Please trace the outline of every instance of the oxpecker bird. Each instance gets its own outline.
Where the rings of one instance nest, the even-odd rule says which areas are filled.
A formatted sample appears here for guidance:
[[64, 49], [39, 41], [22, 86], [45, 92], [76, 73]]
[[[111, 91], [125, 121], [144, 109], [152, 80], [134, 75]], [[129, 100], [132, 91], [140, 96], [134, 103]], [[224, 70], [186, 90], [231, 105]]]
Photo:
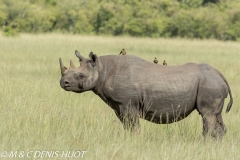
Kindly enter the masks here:
[[158, 64], [158, 61], [156, 57], [155, 56], [153, 62], [156, 64]]
[[166, 61], [164, 59], [163, 65], [167, 65]]
[[123, 54], [121, 55], [126, 55], [126, 53], [125, 49], [122, 49], [119, 55], [120, 55]]

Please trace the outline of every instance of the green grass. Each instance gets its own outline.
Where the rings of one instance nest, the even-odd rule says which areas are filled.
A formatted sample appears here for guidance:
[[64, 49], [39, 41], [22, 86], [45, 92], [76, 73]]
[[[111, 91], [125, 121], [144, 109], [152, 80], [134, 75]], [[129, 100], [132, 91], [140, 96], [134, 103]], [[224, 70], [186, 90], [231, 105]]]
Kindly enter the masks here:
[[[0, 56], [1, 60], [0, 67], [0, 89], [0, 151], [24, 151], [69, 151], [86, 150], [87, 152], [83, 159], [144, 160], [142, 159], [171, 160], [181, 159], [188, 160], [196, 159], [205, 160], [221, 160], [240, 159], [239, 149], [240, 145], [240, 112], [239, 108], [240, 80], [240, 44], [236, 42], [222, 42], [211, 40], [158, 39], [142, 38], [85, 36], [52, 34], [46, 35], [23, 35], [13, 38], [0, 36]], [[226, 99], [223, 115], [223, 119], [228, 130], [221, 143], [211, 138], [204, 142], [202, 135], [202, 121], [200, 115], [195, 111], [188, 117], [180, 122], [168, 125], [157, 125], [141, 119], [141, 135], [132, 135], [125, 131], [112, 110], [97, 96], [90, 92], [79, 94], [64, 91], [59, 85], [60, 71], [58, 59], [62, 58], [67, 67], [71, 58], [77, 66], [78, 60], [73, 53], [76, 49], [87, 58], [91, 50], [99, 56], [110, 54], [118, 54], [122, 48], [126, 48], [127, 54], [133, 54], [152, 62], [153, 57], [157, 57], [160, 63], [165, 59], [169, 65], [176, 65], [189, 62], [208, 63], [223, 73], [230, 85], [233, 93], [234, 103], [230, 112], [226, 114], [225, 111], [229, 98]], [[44, 159], [67, 159], [58, 157]]]

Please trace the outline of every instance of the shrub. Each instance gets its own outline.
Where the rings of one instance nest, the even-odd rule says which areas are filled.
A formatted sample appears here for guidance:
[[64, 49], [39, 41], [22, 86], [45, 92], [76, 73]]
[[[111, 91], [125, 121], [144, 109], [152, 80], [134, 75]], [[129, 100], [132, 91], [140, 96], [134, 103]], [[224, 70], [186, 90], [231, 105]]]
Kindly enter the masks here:
[[12, 28], [9, 26], [4, 26], [3, 29], [3, 35], [6, 36], [10, 37], [11, 36], [15, 36], [19, 35], [17, 30], [13, 28]]
[[21, 32], [37, 33], [42, 32], [51, 32], [56, 31], [77, 34], [97, 34], [120, 35], [128, 34], [132, 36], [163, 37], [207, 38], [214, 38], [222, 40], [238, 40], [240, 36], [240, 1], [212, 0], [154, 0], [150, 1], [134, 0], [130, 1], [124, 0], [94, 0], [90, 1], [86, 0], [72, 1], [58, 0], [30, 0], [26, 1], [4, 0], [0, 0], [0, 27], [4, 32], [11, 34]]

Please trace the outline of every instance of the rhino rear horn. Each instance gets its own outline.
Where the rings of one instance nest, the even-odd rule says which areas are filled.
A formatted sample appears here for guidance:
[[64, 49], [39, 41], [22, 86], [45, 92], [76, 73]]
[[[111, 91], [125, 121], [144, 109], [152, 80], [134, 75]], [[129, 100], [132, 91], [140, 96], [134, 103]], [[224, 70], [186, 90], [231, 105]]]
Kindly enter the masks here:
[[61, 71], [62, 76], [67, 69], [64, 65], [61, 58], [59, 58], [60, 67]]
[[84, 57], [80, 55], [80, 54], [76, 49], [75, 51], [75, 55], [79, 58], [79, 62], [82, 62], [84, 60], [82, 59], [86, 59]]
[[75, 65], [74, 65], [72, 60], [70, 60], [70, 68], [74, 69], [75, 67], [76, 69]]

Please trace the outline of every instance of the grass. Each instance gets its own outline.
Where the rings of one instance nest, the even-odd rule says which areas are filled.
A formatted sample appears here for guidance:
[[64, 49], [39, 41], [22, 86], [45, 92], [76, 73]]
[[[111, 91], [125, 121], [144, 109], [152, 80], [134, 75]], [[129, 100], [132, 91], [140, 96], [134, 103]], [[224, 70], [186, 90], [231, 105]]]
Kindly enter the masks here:
[[[134, 160], [157, 159], [172, 160], [179, 159], [190, 160], [194, 159], [205, 160], [221, 160], [240, 159], [239, 151], [240, 145], [240, 120], [239, 99], [240, 89], [239, 85], [240, 79], [240, 44], [236, 42], [223, 42], [212, 40], [157, 39], [121, 37], [108, 37], [86, 36], [51, 34], [45, 35], [30, 35], [24, 34], [19, 37], [12, 38], [0, 36], [0, 51], [1, 65], [0, 74], [1, 78], [0, 83], [0, 154], [4, 151], [70, 151], [87, 150], [83, 159], [111, 159], [116, 160], [121, 159]], [[157, 57], [160, 63], [165, 59], [169, 65], [176, 65], [189, 62], [208, 63], [223, 73], [230, 85], [233, 93], [234, 103], [230, 112], [226, 114], [225, 111], [229, 98], [227, 98], [223, 112], [223, 118], [228, 131], [221, 142], [210, 138], [204, 142], [202, 135], [202, 120], [196, 111], [180, 122], [168, 125], [157, 125], [141, 119], [141, 135], [132, 135], [125, 131], [112, 110], [97, 96], [90, 92], [79, 94], [64, 91], [59, 84], [60, 77], [59, 56], [67, 67], [71, 58], [77, 66], [78, 60], [74, 54], [75, 48], [87, 58], [91, 50], [98, 55], [118, 54], [122, 48], [126, 48], [127, 54], [132, 54], [153, 62], [153, 57]], [[45, 157], [45, 159], [68, 159], [59, 156], [54, 158]]]

